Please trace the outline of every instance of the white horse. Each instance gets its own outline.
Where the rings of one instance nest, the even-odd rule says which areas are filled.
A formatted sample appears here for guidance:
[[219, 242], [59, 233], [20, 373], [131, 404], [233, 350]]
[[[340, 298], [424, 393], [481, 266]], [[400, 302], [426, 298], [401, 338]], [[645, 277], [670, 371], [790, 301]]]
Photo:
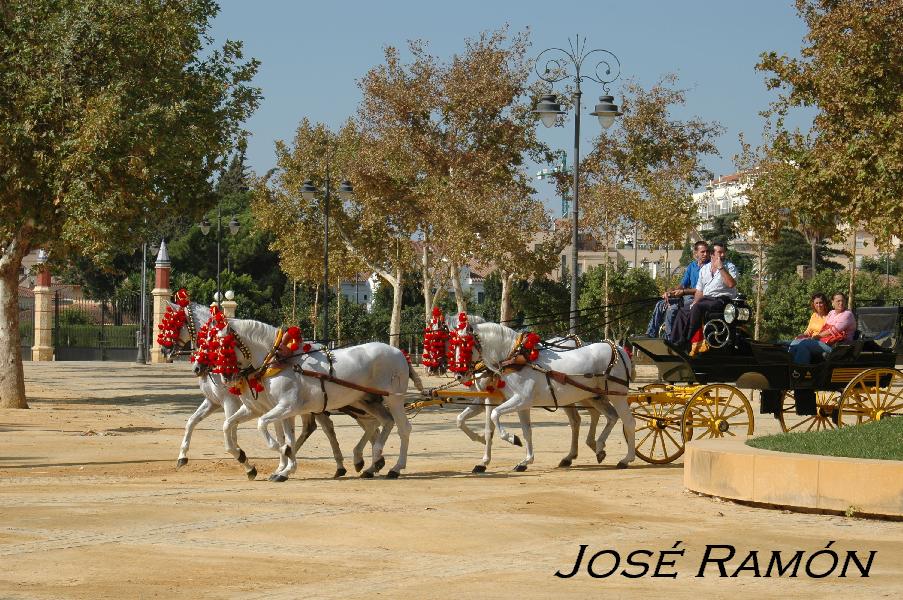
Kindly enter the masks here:
[[[508, 359], [520, 335], [512, 329], [496, 323], [482, 323], [470, 327], [476, 341], [476, 348], [471, 365], [480, 360], [505, 386], [498, 388], [506, 400], [490, 412], [490, 421], [504, 440], [515, 445], [521, 445], [519, 437], [508, 433], [501, 425], [500, 417], [510, 412], [517, 412], [523, 429], [526, 457], [515, 467], [515, 471], [524, 471], [534, 460], [530, 411], [531, 407], [567, 407], [579, 403], [588, 404], [607, 417], [609, 421], [594, 447], [599, 461], [605, 457], [604, 448], [606, 440], [615, 420], [611, 414], [612, 408], [621, 420], [628, 449], [627, 455], [617, 464], [620, 469], [635, 461], [635, 419], [630, 411], [627, 399], [628, 382], [633, 369], [630, 359], [621, 349], [610, 343], [599, 343], [561, 351], [546, 347], [539, 349], [536, 360], [516, 370], [503, 367], [502, 362]], [[573, 413], [567, 413], [572, 429], [572, 451], [559, 465], [576, 457], [579, 416]], [[492, 428], [489, 428], [485, 437], [485, 453], [482, 461], [474, 467], [474, 472], [484, 472], [491, 460]], [[472, 376], [472, 370], [458, 375], [459, 379], [466, 379]]]
[[[188, 463], [188, 453], [193, 432], [197, 425], [214, 412], [222, 408], [226, 422], [245, 405], [251, 414], [247, 420], [265, 413], [275, 405], [265, 392], [256, 395], [246, 388], [239, 396], [228, 391], [231, 384], [220, 374], [200, 372], [196, 366], [199, 387], [204, 397], [204, 401], [187, 421], [176, 467], [181, 467]], [[168, 303], [172, 311], [183, 311], [186, 317], [185, 322], [175, 336], [173, 346], [161, 348], [164, 357], [171, 361], [174, 354], [190, 344], [193, 330], [196, 334], [212, 314], [208, 307], [193, 302], [184, 308], [172, 303]], [[333, 424], [328, 413], [306, 416], [302, 419], [302, 431], [294, 445], [295, 453], [315, 430], [319, 424], [328, 438], [337, 467], [334, 477], [341, 477], [348, 473], [343, 464], [344, 458], [336, 437]], [[348, 407], [347, 413], [353, 417], [364, 430], [364, 434], [353, 451], [355, 469], [359, 472], [364, 467], [363, 450], [367, 442], [372, 442], [378, 432], [378, 421], [365, 410], [355, 407]], [[250, 464], [244, 451], [237, 445], [237, 421], [232, 428], [223, 423], [226, 450], [243, 466], [249, 479], [256, 479], [257, 471], [256, 466]], [[293, 437], [294, 423], [284, 421], [275, 431], [281, 449], [288, 432]], [[280, 451], [280, 463], [275, 472], [283, 471], [289, 463], [284, 452]], [[381, 407], [374, 407], [371, 411], [379, 412]]]
[[[278, 450], [282, 444], [269, 433], [270, 424], [302, 415], [338, 410], [351, 405], [367, 409], [376, 397], [385, 396], [383, 402], [392, 418], [382, 422], [381, 431], [372, 445], [372, 463], [360, 476], [370, 478], [385, 465], [382, 452], [393, 424], [397, 427], [401, 442], [398, 461], [387, 474], [387, 478], [397, 478], [406, 465], [411, 426], [406, 416], [404, 405], [408, 379], [412, 380], [419, 390], [423, 389], [420, 379], [400, 350], [384, 343], [372, 342], [325, 353], [309, 353], [293, 359], [291, 366], [260, 381], [276, 405], [258, 419], [258, 428], [270, 448]], [[260, 365], [271, 349], [277, 331], [274, 327], [255, 321], [228, 319], [229, 327], [250, 351], [250, 364]], [[275, 474], [276, 480], [284, 481], [296, 468], [291, 445], [287, 441], [283, 450], [289, 458], [288, 466]], [[244, 405], [226, 424], [247, 417], [250, 413]], [[248, 361], [239, 354], [239, 365]]]
[[[604, 449], [607, 438], [617, 419], [617, 413], [612, 405], [604, 399], [601, 403], [604, 409], [602, 413], [596, 408], [600, 404], [586, 399], [580, 403], [586, 408], [590, 416], [590, 424], [585, 442], [594, 453], [599, 464], [607, 457]], [[456, 425], [470, 440], [486, 446], [486, 436], [494, 426], [491, 420], [491, 400], [488, 398], [465, 407], [456, 417]], [[568, 419], [571, 432], [571, 444], [568, 454], [558, 463], [560, 468], [570, 467], [578, 455], [581, 420], [576, 405], [569, 405], [562, 408]], [[426, 331], [437, 331], [444, 322], [446, 332], [456, 330], [459, 324], [459, 315], [450, 315], [441, 320], [441, 313], [433, 313], [438, 317], [428, 324]], [[545, 341], [543, 345], [564, 348], [578, 348], [578, 341], [572, 337], [556, 337]], [[482, 406], [485, 418], [484, 430], [482, 434], [476, 432], [468, 426], [467, 421], [478, 415]], [[478, 376], [474, 381], [474, 388], [483, 392], [492, 380], [492, 377]], [[474, 325], [487, 322], [483, 317], [476, 315], [467, 315], [467, 322]], [[599, 418], [604, 414], [606, 418], [606, 425], [597, 440], [596, 434]], [[428, 368], [428, 372], [432, 375], [444, 374], [444, 370]], [[478, 473], [485, 471], [485, 463], [474, 467], [473, 472]], [[487, 448], [487, 455], [483, 458], [487, 465], [492, 448]], [[514, 435], [514, 445], [521, 445], [520, 439]], [[448, 346], [447, 341], [441, 355], [444, 359]]]
[[[605, 443], [618, 418], [616, 410], [605, 398], [596, 403], [592, 398], [579, 402], [589, 412], [590, 420], [585, 443], [593, 452], [599, 464], [606, 458]], [[456, 418], [456, 425], [470, 440], [486, 446], [486, 434], [494, 428], [491, 418], [491, 400], [487, 398], [479, 404], [468, 405]], [[558, 468], [569, 468], [579, 455], [579, 438], [581, 419], [576, 405], [561, 406], [568, 419], [571, 435], [571, 443], [568, 453], [559, 462]], [[485, 422], [483, 435], [475, 432], [467, 425], [467, 421], [479, 414], [481, 406], [484, 410]], [[543, 344], [567, 348], [577, 348], [577, 342], [571, 337], [547, 339]], [[474, 381], [474, 388], [483, 392], [492, 381], [492, 376], [478, 376]], [[604, 414], [606, 423], [601, 433], [596, 435], [599, 420]], [[478, 473], [485, 472], [485, 463], [474, 467], [473, 472]], [[518, 436], [514, 435], [513, 445], [521, 446], [522, 442]], [[490, 447], [484, 461], [487, 465], [491, 455]], [[598, 409], [602, 406], [602, 412]]]

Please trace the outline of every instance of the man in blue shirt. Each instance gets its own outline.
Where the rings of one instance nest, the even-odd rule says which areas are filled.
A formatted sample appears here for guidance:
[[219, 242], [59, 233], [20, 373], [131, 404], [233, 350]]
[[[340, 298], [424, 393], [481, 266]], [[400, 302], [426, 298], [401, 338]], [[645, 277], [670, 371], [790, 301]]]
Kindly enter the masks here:
[[687, 266], [682, 279], [677, 287], [667, 291], [662, 295], [662, 299], [656, 303], [652, 316], [648, 325], [646, 335], [650, 337], [658, 337], [663, 319], [665, 324], [665, 338], [670, 338], [672, 328], [675, 315], [682, 304], [689, 304], [693, 299], [701, 267], [709, 262], [709, 249], [707, 243], [703, 241], [697, 241], [694, 245], [694, 261]]

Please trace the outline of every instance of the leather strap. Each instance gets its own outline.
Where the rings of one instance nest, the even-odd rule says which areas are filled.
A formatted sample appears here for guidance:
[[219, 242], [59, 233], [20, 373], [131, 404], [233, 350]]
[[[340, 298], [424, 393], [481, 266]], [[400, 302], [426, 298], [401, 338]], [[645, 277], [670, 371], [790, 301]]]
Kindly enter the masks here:
[[[332, 375], [309, 370], [303, 368], [298, 365], [293, 365], [293, 370], [303, 375], [319, 379], [321, 383], [321, 387], [325, 385], [324, 382], [327, 381], [353, 389], [367, 393], [382, 396], [387, 396], [391, 394], [389, 392], [361, 385], [345, 380], [339, 378]], [[325, 386], [324, 388], [324, 396], [325, 394]]]

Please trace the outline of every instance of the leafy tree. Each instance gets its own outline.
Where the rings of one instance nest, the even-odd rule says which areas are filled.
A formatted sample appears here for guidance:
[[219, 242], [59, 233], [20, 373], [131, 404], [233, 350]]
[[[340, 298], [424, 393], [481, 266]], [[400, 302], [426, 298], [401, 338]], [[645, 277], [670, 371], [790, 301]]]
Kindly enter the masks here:
[[[612, 130], [603, 130], [595, 141], [593, 150], [584, 160], [580, 168], [586, 191], [582, 205], [585, 228], [596, 233], [608, 249], [619, 234], [636, 223], [644, 230], [646, 239], [655, 240], [659, 243], [674, 243], [683, 240], [695, 220], [696, 210], [691, 191], [711, 175], [701, 163], [701, 156], [718, 153], [713, 139], [723, 131], [720, 125], [696, 118], [685, 121], [676, 120], [671, 112], [685, 103], [685, 90], [676, 88], [677, 76], [668, 74], [647, 91], [634, 81], [624, 85], [623, 115]], [[566, 177], [558, 177], [560, 192], [567, 188]], [[605, 274], [610, 269], [606, 259]]]
[[[630, 269], [625, 260], [619, 260], [611, 271], [608, 282], [608, 293], [605, 292], [605, 276], [603, 267], [595, 267], [589, 270], [583, 278], [581, 289], [580, 306], [587, 314], [581, 318], [581, 334], [591, 339], [602, 337], [604, 331], [610, 329], [615, 340], [625, 340], [631, 332], [638, 333], [645, 331], [652, 305], [660, 294], [655, 281], [647, 269]], [[599, 310], [600, 306], [611, 306], [610, 310]]]
[[242, 133], [240, 125], [258, 103], [259, 91], [247, 85], [257, 70], [257, 61], [243, 62], [241, 43], [228, 41], [221, 49], [209, 48], [209, 24], [219, 8], [210, 0], [187, 0], [183, 2], [119, 2], [115, 0], [11, 0], [0, 6], [0, 152], [3, 168], [0, 177], [0, 391], [1, 407], [26, 407], [19, 343], [16, 277], [23, 257], [34, 248], [46, 248], [57, 266], [72, 256], [88, 256], [98, 263], [109, 263], [117, 248], [143, 238], [153, 223], [182, 213], [195, 218], [215, 199], [210, 181], [221, 166], [224, 155]]
[[569, 285], [541, 277], [531, 281], [521, 280], [512, 288], [513, 321], [508, 323], [511, 328], [523, 327], [535, 331], [544, 337], [549, 337], [562, 334], [569, 329], [570, 297]]
[[[810, 259], [810, 250], [802, 234], [793, 229], [783, 228], [776, 242], [767, 249], [766, 268], [770, 275], [777, 278], [796, 274], [797, 265], [807, 264]], [[842, 270], [842, 265], [829, 259], [841, 253], [829, 247], [823, 239], [816, 244], [816, 261], [817, 271], [826, 269], [835, 270]]]
[[729, 242], [738, 236], [737, 225], [739, 214], [734, 212], [721, 215], [717, 215], [712, 218], [712, 227], [701, 232], [702, 235], [710, 244], [719, 241]]
[[[796, 0], [797, 11], [809, 28], [800, 58], [792, 58], [772, 52], [763, 54], [757, 68], [768, 73], [766, 83], [769, 89], [781, 89], [780, 98], [772, 105], [771, 113], [776, 119], [775, 152], [787, 162], [793, 161], [798, 174], [793, 185], [799, 195], [811, 198], [804, 215], [826, 215], [833, 221], [837, 219], [854, 233], [861, 227], [875, 235], [881, 247], [887, 248], [903, 217], [903, 152], [903, 105], [898, 101], [903, 94], [903, 37], [899, 35], [903, 22], [903, 13], [897, 0]], [[817, 109], [811, 130], [807, 135], [785, 131], [784, 120], [789, 111], [798, 107], [813, 107]], [[849, 269], [849, 292], [855, 291], [855, 269]]]

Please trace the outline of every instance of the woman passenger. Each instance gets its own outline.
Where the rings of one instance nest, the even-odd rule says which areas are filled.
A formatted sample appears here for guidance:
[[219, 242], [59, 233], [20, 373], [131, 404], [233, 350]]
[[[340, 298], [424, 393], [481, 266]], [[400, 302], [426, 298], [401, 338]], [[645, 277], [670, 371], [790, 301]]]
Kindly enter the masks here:
[[829, 301], [826, 295], [821, 292], [815, 292], [810, 299], [810, 305], [813, 311], [805, 331], [793, 340], [789, 345], [796, 345], [802, 340], [812, 338], [812, 336], [819, 333], [823, 327], [827, 318], [829, 311]]
[[856, 327], [855, 318], [847, 306], [847, 298], [845, 294], [838, 292], [833, 295], [832, 300], [833, 309], [829, 312], [821, 329], [808, 337], [793, 342], [790, 349], [794, 362], [798, 364], [811, 364], [813, 356], [830, 353], [837, 343], [852, 343]]

